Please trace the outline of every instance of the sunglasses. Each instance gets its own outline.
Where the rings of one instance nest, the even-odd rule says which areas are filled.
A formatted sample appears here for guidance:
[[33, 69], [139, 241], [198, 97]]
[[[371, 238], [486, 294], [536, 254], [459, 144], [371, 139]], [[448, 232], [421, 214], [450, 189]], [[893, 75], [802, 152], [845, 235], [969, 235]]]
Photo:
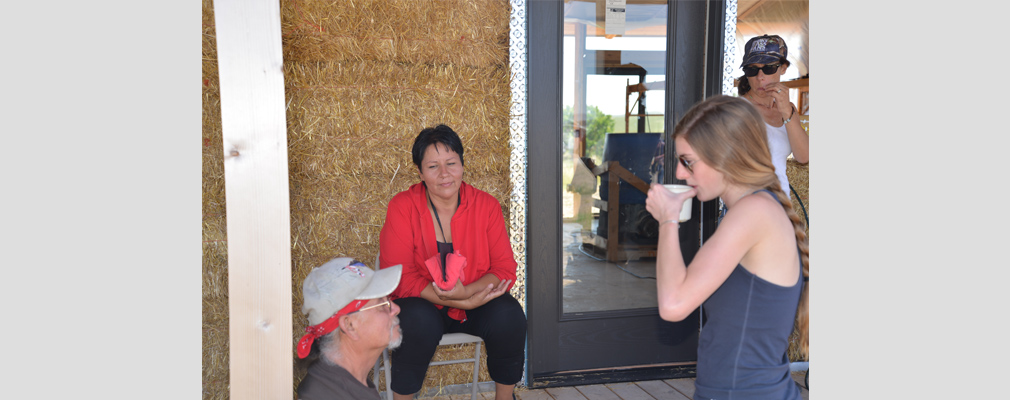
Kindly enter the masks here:
[[693, 174], [693, 170], [692, 165], [697, 162], [697, 160], [691, 161], [689, 161], [682, 156], [679, 156], [678, 159], [681, 164], [682, 165], [687, 169], [689, 173]]
[[348, 315], [369, 310], [370, 309], [382, 307], [387, 307], [383, 310], [387, 313], [389, 312], [390, 301], [389, 301], [388, 297], [383, 299], [385, 300], [384, 301], [380, 303], [371, 306], [365, 307], [362, 308], [356, 311], [349, 313]]
[[746, 76], [751, 77], [757, 76], [759, 70], [764, 72], [765, 75], [771, 75], [775, 73], [779, 68], [783, 64], [779, 63], [774, 64], [769, 64], [759, 68], [758, 67], [748, 66], [742, 68]]

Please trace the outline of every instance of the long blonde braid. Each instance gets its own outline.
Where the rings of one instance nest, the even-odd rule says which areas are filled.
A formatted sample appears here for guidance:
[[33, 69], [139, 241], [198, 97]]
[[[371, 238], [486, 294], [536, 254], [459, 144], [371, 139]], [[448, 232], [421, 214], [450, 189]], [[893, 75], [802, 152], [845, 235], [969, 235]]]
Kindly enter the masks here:
[[768, 188], [778, 198], [794, 228], [797, 246], [799, 250], [803, 276], [805, 280], [797, 310], [794, 326], [794, 336], [800, 359], [807, 359], [809, 352], [809, 304], [808, 300], [809, 280], [809, 246], [804, 224], [802, 220], [795, 211], [792, 203], [781, 188], [780, 182], [776, 179]]

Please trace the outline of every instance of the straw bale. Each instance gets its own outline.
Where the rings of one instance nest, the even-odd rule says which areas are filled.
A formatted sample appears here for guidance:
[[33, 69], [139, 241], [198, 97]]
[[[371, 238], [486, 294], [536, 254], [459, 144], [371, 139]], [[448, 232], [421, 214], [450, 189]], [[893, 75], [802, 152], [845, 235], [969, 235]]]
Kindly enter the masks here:
[[[432, 387], [436, 388], [451, 385], [468, 383], [472, 381], [472, 369], [471, 365], [464, 363], [460, 363], [430, 367], [426, 376], [424, 387]], [[433, 357], [432, 361], [440, 361], [453, 359], [468, 358], [472, 356], [474, 352], [474, 344], [459, 344], [461, 345], [441, 346]], [[482, 382], [491, 380], [486, 367], [486, 345], [482, 345], [479, 366], [480, 370], [478, 379]]]
[[223, 147], [220, 106], [220, 94], [218, 86], [216, 62], [204, 61], [203, 66], [204, 73], [203, 94], [203, 118], [202, 129], [203, 175], [202, 181], [203, 189], [202, 201], [204, 214], [225, 214]]
[[202, 0], [202, 24], [205, 30], [209, 28], [213, 29], [215, 22], [214, 18], [215, 18], [212, 0]]
[[[212, 123], [215, 115], [218, 129], [204, 129], [202, 149], [203, 154], [202, 177], [202, 211], [205, 216], [223, 216], [226, 210], [225, 197], [224, 170], [221, 132], [220, 131], [220, 114], [212, 115], [213, 113], [205, 112], [205, 127], [209, 126], [208, 122]], [[219, 101], [211, 104], [219, 106]]]
[[202, 285], [204, 297], [222, 298], [227, 300], [228, 287], [227, 242], [224, 238], [225, 236], [224, 217], [204, 219], [203, 265], [202, 269], [203, 279]]
[[228, 359], [228, 316], [228, 276], [226, 226], [226, 220], [223, 214], [216, 216], [205, 216], [203, 223], [203, 269], [202, 273], [203, 309], [203, 377], [204, 399], [227, 399], [229, 370]]
[[[453, 385], [466, 384], [472, 382], [472, 363], [456, 363], [437, 366], [430, 366], [427, 371], [422, 388], [419, 392], [419, 396], [434, 392], [442, 393], [439, 391], [446, 386]], [[472, 357], [475, 344], [460, 344], [456, 345], [441, 346], [432, 357], [432, 361], [439, 361], [463, 359]], [[486, 365], [487, 356], [486, 351], [486, 346], [482, 344], [479, 359], [478, 366], [479, 370], [478, 377], [478, 382], [486, 382], [491, 381]], [[385, 387], [385, 375], [380, 373], [378, 386], [381, 392]], [[372, 372], [368, 379], [372, 379]]]
[[203, 322], [202, 326], [203, 332], [203, 398], [216, 400], [221, 399], [227, 399], [229, 394], [229, 348], [227, 344], [229, 339], [229, 314], [227, 298], [223, 298], [205, 295], [203, 301]]
[[507, 0], [356, 0], [337, 3], [329, 1], [282, 1], [282, 28], [284, 43], [284, 59], [294, 62], [345, 60], [378, 60], [397, 62], [483, 66], [500, 64], [500, 53], [508, 51], [508, 28], [510, 8]]
[[[809, 219], [810, 208], [809, 203], [809, 164], [801, 164], [790, 158], [787, 159], [786, 170], [790, 184], [797, 193], [790, 193], [795, 212], [800, 216], [801, 220]], [[809, 225], [805, 231], [809, 237]], [[807, 215], [804, 218], [804, 209]]]
[[330, 138], [348, 140], [379, 137], [396, 142], [409, 155], [409, 145], [421, 128], [439, 123], [447, 123], [460, 133], [467, 146], [481, 147], [489, 141], [507, 146], [509, 109], [508, 101], [490, 101], [494, 99], [508, 99], [509, 90], [507, 77], [500, 68], [477, 70], [469, 68], [440, 68], [422, 65], [408, 67], [367, 62], [321, 63], [313, 69], [286, 67], [286, 83], [289, 95], [288, 108], [289, 130], [294, 147], [301, 139]]
[[[797, 193], [791, 193], [791, 198], [794, 210], [800, 217], [800, 219], [805, 221], [809, 216], [809, 164], [800, 164], [791, 158], [787, 160], [786, 171], [790, 184]], [[790, 345], [788, 351], [789, 358], [793, 361], [807, 361], [808, 357], [801, 352], [799, 348], [794, 344], [797, 333], [795, 330], [790, 339]], [[809, 226], [805, 226], [805, 230], [809, 241]], [[806, 219], [804, 216], [804, 207], [806, 211]]]
[[[219, 165], [213, 165], [219, 168], [204, 168], [203, 187], [203, 195], [202, 199], [203, 205], [203, 215], [206, 217], [221, 216], [225, 215], [226, 210], [225, 197], [225, 188], [223, 178], [223, 166]], [[205, 154], [204, 160], [209, 159]]]
[[203, 73], [202, 174], [203, 249], [202, 274], [203, 307], [202, 322], [203, 357], [202, 361], [203, 399], [208, 400], [228, 399], [229, 395], [229, 328], [227, 257], [227, 236], [225, 212], [224, 173], [220, 106], [213, 4], [210, 0], [204, 0], [203, 5], [203, 40], [202, 69]]

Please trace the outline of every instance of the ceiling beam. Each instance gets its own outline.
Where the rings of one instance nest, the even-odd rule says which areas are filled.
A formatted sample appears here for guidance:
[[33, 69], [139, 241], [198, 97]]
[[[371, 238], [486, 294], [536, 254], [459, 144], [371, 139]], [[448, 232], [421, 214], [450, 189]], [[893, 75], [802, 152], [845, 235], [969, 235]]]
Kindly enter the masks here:
[[742, 13], [738, 13], [737, 19], [738, 21], [744, 19], [753, 12], [764, 4], [767, 0], [759, 0]]

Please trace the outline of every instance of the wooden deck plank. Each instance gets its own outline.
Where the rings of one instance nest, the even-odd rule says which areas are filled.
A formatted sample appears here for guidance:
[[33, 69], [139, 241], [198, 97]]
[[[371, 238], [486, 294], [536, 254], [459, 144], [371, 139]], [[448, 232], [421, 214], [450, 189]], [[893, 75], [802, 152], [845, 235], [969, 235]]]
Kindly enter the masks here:
[[654, 397], [649, 394], [634, 383], [628, 382], [623, 382], [619, 383], [614, 383], [606, 385], [622, 399], [628, 400], [653, 399]]
[[516, 394], [517, 399], [522, 400], [554, 400], [544, 389], [534, 389], [536, 390], [521, 391], [517, 391]]
[[[527, 389], [517, 388], [516, 397], [520, 400], [649, 400], [653, 399], [688, 400], [693, 399], [694, 389], [694, 378], [689, 378], [677, 379], [614, 383], [603, 385], [590, 385], [570, 387], [559, 387], [543, 389]], [[809, 400], [809, 393], [803, 384], [806, 371], [798, 371], [791, 374], [792, 378], [796, 381], [800, 389], [803, 400]], [[432, 400], [454, 400], [469, 399], [469, 394], [447, 396], [423, 397]], [[494, 391], [479, 393], [478, 398], [485, 400], [494, 400]]]
[[691, 400], [691, 399], [678, 391], [671, 386], [662, 381], [647, 381], [635, 382], [639, 387], [654, 397], [658, 399], [683, 400]]
[[548, 394], [557, 400], [589, 400], [574, 387], [555, 387], [553, 388], [547, 388], [546, 390]]
[[695, 383], [693, 378], [686, 378], [684, 379], [678, 379], [664, 380], [664, 382], [672, 387], [681, 393], [685, 396], [689, 398], [693, 398], [695, 387], [694, 385]]
[[612, 390], [601, 384], [597, 384], [595, 385], [578, 386], [575, 388], [590, 400], [623, 400], [615, 394]]

